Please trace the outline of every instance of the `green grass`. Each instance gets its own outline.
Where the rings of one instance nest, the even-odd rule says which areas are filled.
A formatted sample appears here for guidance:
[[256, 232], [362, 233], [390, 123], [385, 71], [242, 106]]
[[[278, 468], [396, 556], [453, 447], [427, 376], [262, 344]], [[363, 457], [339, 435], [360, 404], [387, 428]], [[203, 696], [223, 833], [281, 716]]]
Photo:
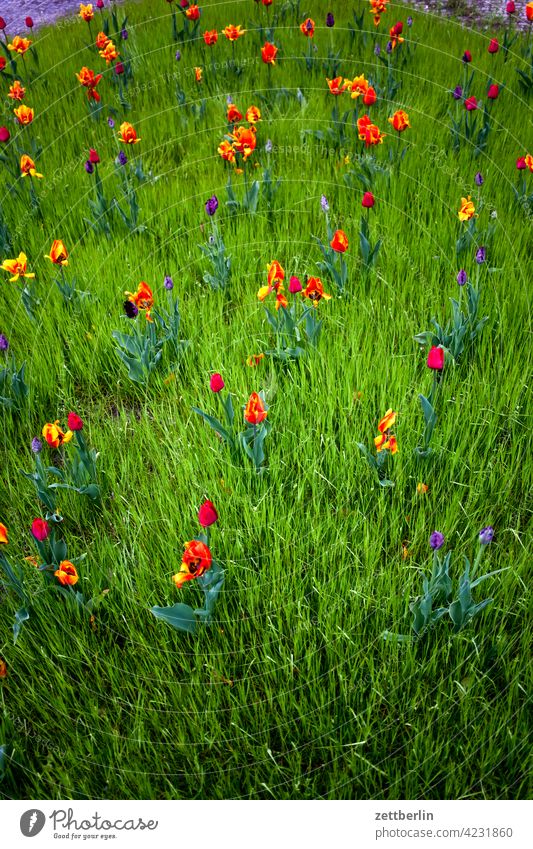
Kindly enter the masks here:
[[[397, 141], [385, 118], [404, 107], [413, 126], [399, 142], [410, 147], [400, 166], [377, 178], [371, 228], [385, 240], [376, 271], [365, 283], [357, 253], [362, 186], [347, 187], [341, 154], [326, 155], [303, 130], [327, 128], [333, 104], [319, 60], [310, 74], [302, 62], [306, 41], [297, 27], [308, 11], [317, 22], [317, 58], [340, 50], [343, 76], [384, 74], [373, 52], [376, 37], [384, 49], [389, 27], [409, 11], [392, 6], [376, 35], [367, 12], [368, 39], [350, 42], [351, 7], [339, 7], [334, 30], [324, 28], [325, 5], [310, 0], [297, 16], [289, 12], [275, 32], [283, 60], [272, 69], [271, 84], [301, 90], [306, 100], [268, 108], [258, 96], [269, 87], [257, 33], [250, 32], [236, 44], [236, 57], [248, 60], [240, 77], [223, 65], [232, 55], [223, 37], [212, 50], [221, 67], [213, 80], [204, 42], [185, 45], [177, 64], [166, 2], [129, 4], [127, 49], [135, 56], [130, 111], [125, 113], [108, 78], [99, 85], [105, 102], [134, 124], [142, 140], [135, 152], [158, 180], [140, 187], [142, 235], [117, 228], [112, 240], [91, 233], [84, 224], [94, 183], [82, 167], [90, 146], [98, 148], [105, 194], [115, 193], [116, 131], [91, 119], [74, 74], [83, 64], [101, 71], [103, 60], [89, 50], [83, 21], [43, 30], [36, 39], [40, 66], [25, 100], [37, 111], [30, 133], [44, 147], [38, 159], [42, 218], [31, 212], [26, 182], [15, 195], [3, 167], [2, 213], [12, 238], [11, 257], [25, 250], [41, 302], [37, 323], [30, 323], [20, 303], [20, 287], [1, 280], [0, 326], [19, 362], [25, 361], [31, 396], [22, 415], [0, 412], [3, 438], [0, 520], [10, 529], [9, 555], [18, 562], [34, 551], [28, 527], [41, 510], [20, 469], [31, 469], [30, 441], [45, 424], [75, 409], [85, 421], [87, 438], [98, 450], [104, 501], [101, 513], [68, 493], [59, 499], [70, 556], [86, 553], [79, 586], [88, 598], [108, 588], [92, 629], [86, 616], [67, 614], [62, 599], [46, 591], [28, 563], [24, 567], [34, 593], [32, 614], [14, 647], [11, 628], [17, 601], [6, 593], [1, 600], [2, 645], [9, 672], [1, 684], [1, 739], [10, 754], [0, 791], [14, 798], [522, 798], [529, 794], [528, 680], [531, 622], [527, 609], [531, 492], [531, 221], [514, 199], [515, 161], [531, 140], [531, 106], [517, 85], [516, 68], [526, 68], [524, 39], [507, 62], [486, 52], [487, 36], [420, 12], [407, 35], [418, 47], [397, 77], [403, 82], [394, 103], [378, 102], [371, 113], [387, 137], [376, 155], [384, 163]], [[460, 266], [474, 274], [473, 251], [456, 260], [460, 196], [478, 193], [473, 176], [483, 172], [484, 221], [496, 209], [497, 230], [483, 275], [482, 310], [490, 319], [470, 359], [447, 369], [433, 455], [422, 463], [413, 456], [424, 429], [417, 393], [430, 390], [431, 378], [412, 336], [447, 314]], [[257, 292], [274, 257], [292, 274], [315, 274], [319, 252], [312, 236], [326, 236], [320, 196], [330, 201], [332, 221], [348, 233], [349, 295], [319, 305], [325, 323], [318, 351], [304, 363], [287, 367], [268, 361], [250, 370], [245, 359], [272, 344]], [[380, 638], [384, 630], [409, 633], [409, 603], [418, 593], [430, 559], [428, 536], [437, 527], [455, 553], [453, 576], [485, 524], [495, 525], [496, 537], [486, 554], [487, 570], [508, 568], [486, 586], [495, 603], [455, 638], [445, 622], [416, 644], [390, 645]], [[165, 273], [173, 275], [191, 355], [170, 382], [164, 368], [145, 392], [128, 381], [110, 334], [125, 327], [122, 293], [146, 279], [161, 300]], [[254, 161], [265, 165], [264, 143], [273, 140], [272, 172], [283, 180], [273, 211], [230, 218], [224, 208], [227, 171], [216, 151], [224, 133], [227, 94], [244, 110], [253, 102], [263, 109]], [[227, 572], [215, 626], [193, 636], [176, 632], [153, 618], [150, 606], [201, 600], [194, 582], [177, 593], [170, 578], [180, 564], [183, 543], [197, 533], [196, 510], [208, 496], [221, 515], [212, 533], [212, 550]], [[252, 391], [266, 390], [272, 424], [265, 475], [234, 466], [192, 408], [217, 409], [207, 381], [219, 370], [239, 409]], [[484, 100], [489, 77], [507, 84], [493, 108], [494, 126], [486, 153], [476, 158], [467, 143], [454, 155], [446, 112], [454, 106], [449, 90], [462, 81], [461, 54], [470, 48], [477, 72], [473, 93]], [[212, 293], [201, 281], [206, 265], [198, 248], [208, 235], [204, 201], [215, 192], [222, 203], [216, 216], [232, 260], [233, 278], [227, 293]], [[355, 443], [372, 444], [378, 421], [389, 406], [399, 411], [393, 490], [378, 487]], [[69, 272], [92, 297], [78, 312], [64, 307], [45, 256], [54, 238], [62, 238], [70, 252]], [[202, 30], [249, 22], [259, 9], [252, 3], [203, 4]], [[176, 105], [176, 81], [191, 100], [207, 97], [206, 117], [196, 122]], [[206, 80], [199, 90], [190, 72], [194, 65], [204, 65]], [[26, 137], [11, 124], [11, 101], [3, 113], [14, 137]], [[430, 486], [426, 497], [416, 496], [418, 480]]]

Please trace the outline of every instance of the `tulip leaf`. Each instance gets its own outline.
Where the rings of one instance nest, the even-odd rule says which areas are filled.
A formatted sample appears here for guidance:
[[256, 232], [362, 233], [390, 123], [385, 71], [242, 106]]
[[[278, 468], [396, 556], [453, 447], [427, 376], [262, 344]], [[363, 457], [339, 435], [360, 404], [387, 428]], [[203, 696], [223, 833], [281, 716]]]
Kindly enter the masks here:
[[202, 417], [206, 423], [222, 437], [227, 443], [232, 444], [232, 438], [230, 434], [223, 426], [220, 421], [196, 407], [192, 407], [192, 410]]
[[197, 624], [193, 609], [189, 605], [182, 603], [176, 603], [175, 605], [164, 607], [152, 607], [151, 611], [156, 618], [161, 620], [172, 626], [175, 629], [191, 633], [195, 632]]
[[31, 617], [27, 609], [24, 607], [18, 610], [15, 615], [15, 620], [13, 625], [14, 643], [15, 645], [19, 636], [23, 623]]

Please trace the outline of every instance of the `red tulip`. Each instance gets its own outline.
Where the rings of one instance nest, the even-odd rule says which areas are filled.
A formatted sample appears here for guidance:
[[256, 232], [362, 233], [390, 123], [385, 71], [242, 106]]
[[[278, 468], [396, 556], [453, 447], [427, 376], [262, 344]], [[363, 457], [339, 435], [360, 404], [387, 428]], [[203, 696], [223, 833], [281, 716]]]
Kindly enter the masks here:
[[198, 513], [198, 519], [201, 526], [206, 528], [215, 523], [218, 519], [218, 514], [213, 504], [210, 500], [206, 500], [201, 506]]
[[96, 164], [100, 162], [100, 158], [96, 150], [92, 148], [90, 148], [89, 155], [89, 161], [94, 164]]
[[471, 97], [466, 99], [464, 104], [467, 111], [472, 111], [477, 110], [478, 107], [477, 100], [474, 96]]
[[487, 94], [488, 99], [495, 100], [499, 95], [499, 86], [496, 84], [491, 84], [489, 87]]
[[31, 532], [35, 539], [41, 542], [47, 539], [49, 535], [50, 530], [49, 526], [45, 519], [37, 518], [33, 520], [31, 528]]
[[115, 71], [117, 75], [122, 75], [124, 72], [124, 67], [123, 63], [119, 62], [117, 62], [115, 66]]
[[0, 16], [0, 28], [1, 30], [5, 30], [6, 27], [6, 23], [2, 16], [1, 18]]
[[296, 294], [302, 291], [302, 286], [301, 282], [299, 278], [295, 276], [291, 276], [289, 283], [289, 292], [292, 294]]
[[516, 8], [514, 0], [509, 0], [506, 5], [506, 11], [508, 15], [513, 14], [516, 12]]
[[1, 56], [3, 57], [0, 57], [0, 71], [4, 70], [6, 66], [7, 61], [5, 57]]
[[33, 28], [34, 23], [32, 18], [29, 16], [28, 15], [25, 19], [25, 23], [26, 27], [31, 28], [29, 29]]
[[444, 364], [445, 353], [443, 347], [437, 347], [433, 346], [430, 350], [428, 356], [427, 362], [427, 366], [431, 369], [438, 371], [442, 371]]
[[497, 39], [493, 37], [490, 42], [488, 48], [488, 52], [492, 54], [498, 53], [499, 49], [499, 43]]
[[218, 393], [223, 389], [225, 385], [221, 375], [218, 373], [216, 373], [211, 376], [210, 383], [210, 388], [214, 393]]
[[365, 192], [362, 199], [362, 204], [363, 208], [372, 208], [375, 203], [374, 195], [370, 192]]
[[525, 157], [519, 157], [516, 162], [516, 168], [519, 170], [523, 170], [527, 168], [527, 163], [526, 165]]
[[70, 412], [67, 419], [68, 427], [71, 431], [82, 431], [84, 424], [81, 418], [74, 412]]
[[466, 50], [463, 55], [462, 60], [466, 63], [470, 63], [472, 60], [472, 56], [470, 51]]
[[0, 142], [6, 142], [9, 140], [10, 136], [9, 130], [6, 127], [2, 126], [0, 128]]

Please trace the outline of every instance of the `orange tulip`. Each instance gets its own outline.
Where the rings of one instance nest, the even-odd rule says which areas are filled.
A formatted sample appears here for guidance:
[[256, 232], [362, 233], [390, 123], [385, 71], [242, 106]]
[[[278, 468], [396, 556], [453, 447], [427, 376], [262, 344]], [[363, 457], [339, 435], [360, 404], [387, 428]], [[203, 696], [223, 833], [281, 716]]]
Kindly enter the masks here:
[[250, 424], [257, 425], [264, 421], [267, 417], [267, 411], [261, 398], [255, 391], [250, 396], [244, 411], [244, 419]]
[[187, 581], [197, 578], [204, 574], [212, 565], [212, 556], [210, 550], [206, 544], [198, 540], [192, 540], [184, 544], [185, 551], [184, 552], [179, 572], [173, 576], [173, 580], [178, 590]]
[[339, 253], [343, 253], [347, 250], [348, 246], [348, 240], [346, 235], [343, 230], [337, 230], [334, 234], [332, 239], [330, 243], [331, 248], [335, 251]]
[[8, 49], [19, 54], [20, 55], [24, 55], [31, 45], [32, 41], [26, 38], [21, 37], [17, 35], [13, 39], [12, 43], [8, 43]]
[[526, 18], [529, 22], [533, 22], [533, 2], [528, 2], [525, 9], [526, 14]]
[[109, 65], [118, 58], [119, 52], [115, 44], [110, 39], [106, 44], [103, 50], [99, 50], [99, 55], [105, 60], [107, 65]]
[[125, 295], [128, 296], [128, 300], [136, 305], [139, 310], [146, 311], [146, 318], [148, 321], [152, 321], [150, 311], [154, 303], [154, 299], [152, 291], [146, 282], [141, 281], [136, 292], [135, 293], [125, 292]]
[[330, 92], [334, 95], [340, 95], [345, 91], [348, 86], [349, 81], [343, 80], [342, 76], [339, 76], [331, 80], [327, 78], [326, 79]]
[[7, 665], [3, 658], [0, 658], [0, 679], [6, 678], [8, 673]]
[[458, 216], [460, 221], [464, 222], [469, 220], [474, 217], [475, 213], [475, 207], [469, 196], [466, 198], [461, 198], [461, 206], [458, 212]]
[[384, 135], [380, 131], [378, 127], [374, 125], [368, 115], [363, 115], [357, 122], [359, 138], [365, 142], [365, 146], [380, 144], [383, 142]]
[[233, 148], [231, 144], [227, 140], [223, 140], [218, 147], [217, 151], [222, 158], [227, 161], [231, 163], [235, 163], [235, 153]]
[[315, 28], [315, 22], [311, 18], [307, 18], [301, 25], [300, 23], [300, 29], [303, 34], [309, 38], [311, 38], [314, 36]]
[[83, 5], [85, 4], [80, 4], [79, 9], [79, 15], [86, 23], [90, 22], [94, 18], [94, 14], [93, 5], [91, 4]]
[[396, 421], [397, 412], [396, 414], [390, 407], [384, 416], [378, 424], [378, 429], [381, 434], [385, 433], [392, 428]]
[[43, 175], [37, 172], [36, 170], [34, 161], [27, 155], [23, 154], [21, 157], [20, 164], [21, 176], [29, 176], [37, 178], [42, 179]]
[[134, 128], [131, 124], [127, 122], [123, 122], [120, 127], [119, 134], [119, 140], [126, 144], [134, 144], [139, 143], [141, 139], [137, 137], [136, 132]]
[[524, 156], [524, 161], [527, 168], [532, 172], [533, 172], [533, 156], [530, 154], [526, 154], [525, 158]]
[[8, 97], [13, 100], [22, 101], [25, 95], [26, 90], [18, 80], [15, 80], [11, 86], [8, 93]]
[[241, 127], [237, 127], [234, 132], [229, 136], [232, 140], [232, 145], [235, 152], [242, 154], [245, 161], [250, 156], [255, 149], [256, 145], [256, 131], [253, 125], [249, 128]]
[[364, 95], [368, 89], [368, 83], [364, 75], [360, 75], [352, 80], [345, 80], [351, 91], [351, 95], [352, 99], [355, 99], [361, 95]]
[[370, 85], [363, 96], [363, 105], [368, 106], [373, 105], [377, 99], [377, 95], [375, 89]]
[[200, 10], [197, 4], [192, 4], [185, 10], [185, 14], [188, 19], [195, 21], [200, 18]]
[[268, 282], [269, 286], [274, 286], [278, 282], [282, 282], [285, 277], [285, 272], [283, 268], [277, 260], [273, 260], [267, 267], [268, 277]]
[[68, 266], [68, 253], [62, 241], [60, 240], [54, 240], [50, 250], [50, 255], [45, 255], [45, 258], [50, 259], [52, 263], [62, 266]]
[[406, 112], [402, 110], [397, 110], [392, 117], [388, 118], [388, 121], [393, 127], [397, 132], [402, 132], [406, 129], [410, 127], [408, 116]]
[[274, 65], [278, 49], [273, 43], [266, 42], [261, 51], [262, 60], [265, 64], [269, 64]]
[[246, 361], [247, 366], [252, 367], [257, 367], [261, 361], [265, 356], [264, 352], [259, 354], [253, 354], [249, 356]]
[[254, 124], [261, 120], [261, 113], [257, 106], [251, 106], [247, 109], [245, 117], [247, 122]]
[[76, 77], [82, 86], [87, 88], [88, 99], [93, 99], [96, 101], [100, 101], [100, 96], [96, 90], [96, 87], [102, 78], [102, 74], [95, 75], [94, 71], [85, 66], [81, 68], [80, 73], [76, 73]]
[[42, 435], [50, 447], [57, 448], [64, 444], [66, 444], [71, 441], [73, 435], [72, 431], [68, 430], [65, 433], [59, 425], [59, 420], [57, 420], [53, 423], [47, 423], [43, 426]]
[[59, 567], [54, 573], [59, 582], [63, 586], [73, 586], [78, 582], [79, 578], [77, 571], [74, 565], [69, 560], [64, 560], [60, 562]]
[[245, 34], [246, 30], [242, 29], [241, 25], [236, 26], [234, 25], [227, 25], [222, 32], [229, 41], [233, 42]]
[[232, 103], [228, 105], [227, 112], [227, 117], [228, 123], [234, 124], [243, 119], [243, 115], [236, 106]]
[[100, 50], [104, 50], [107, 45], [110, 41], [110, 39], [105, 32], [100, 31], [96, 38], [96, 47]]
[[199, 84], [202, 80], [203, 71], [201, 67], [194, 67], [195, 81]]
[[203, 34], [203, 38], [206, 45], [210, 46], [216, 44], [218, 40], [218, 34], [217, 30], [213, 30], [209, 31], [205, 31]]
[[307, 298], [312, 301], [315, 307], [321, 299], [328, 300], [333, 296], [324, 292], [323, 284], [320, 278], [311, 277], [307, 279], [306, 288], [302, 291], [302, 296]]
[[34, 109], [23, 104], [17, 108], [13, 110], [19, 124], [24, 126], [32, 123], [34, 116]]
[[22, 251], [16, 259], [8, 260], [4, 260], [3, 264], [0, 267], [4, 270], [9, 272], [12, 276], [9, 282], [16, 282], [21, 277], [29, 279], [35, 278], [35, 274], [27, 272], [27, 257]]
[[8, 530], [6, 526], [4, 524], [0, 523], [0, 544], [8, 545]]

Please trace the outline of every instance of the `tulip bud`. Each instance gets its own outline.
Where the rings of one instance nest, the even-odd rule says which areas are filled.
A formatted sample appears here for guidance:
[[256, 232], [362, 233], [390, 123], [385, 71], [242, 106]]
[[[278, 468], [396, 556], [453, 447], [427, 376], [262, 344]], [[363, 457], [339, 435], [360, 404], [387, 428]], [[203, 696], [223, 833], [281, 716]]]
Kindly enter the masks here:
[[430, 350], [428, 356], [427, 362], [427, 366], [431, 369], [437, 371], [442, 371], [444, 367], [445, 356], [444, 349], [440, 347], [433, 346]]
[[6, 142], [9, 140], [10, 136], [9, 130], [6, 127], [2, 126], [0, 128], [0, 142]]
[[50, 529], [48, 524], [45, 519], [37, 518], [33, 520], [31, 528], [31, 532], [35, 539], [41, 542], [47, 539], [50, 533]]
[[211, 376], [210, 381], [210, 388], [212, 392], [217, 393], [223, 389], [225, 385], [221, 375], [218, 373], [216, 373]]
[[218, 519], [218, 514], [213, 504], [210, 500], [206, 500], [201, 506], [199, 510], [198, 517], [199, 522], [202, 527], [206, 528], [215, 523]]
[[67, 420], [68, 428], [72, 431], [82, 431], [84, 424], [82, 420], [78, 415], [71, 411], [68, 415]]
[[292, 294], [296, 294], [302, 291], [302, 286], [301, 282], [299, 278], [295, 276], [291, 276], [289, 283], [289, 292]]
[[32, 29], [34, 24], [33, 19], [29, 16], [28, 15], [25, 19], [25, 24], [28, 28]]
[[362, 199], [362, 204], [363, 208], [369, 209], [374, 207], [375, 201], [373, 194], [370, 192], [365, 192]]
[[90, 148], [89, 155], [89, 160], [92, 164], [96, 164], [100, 162], [100, 158], [96, 150], [92, 148]]

